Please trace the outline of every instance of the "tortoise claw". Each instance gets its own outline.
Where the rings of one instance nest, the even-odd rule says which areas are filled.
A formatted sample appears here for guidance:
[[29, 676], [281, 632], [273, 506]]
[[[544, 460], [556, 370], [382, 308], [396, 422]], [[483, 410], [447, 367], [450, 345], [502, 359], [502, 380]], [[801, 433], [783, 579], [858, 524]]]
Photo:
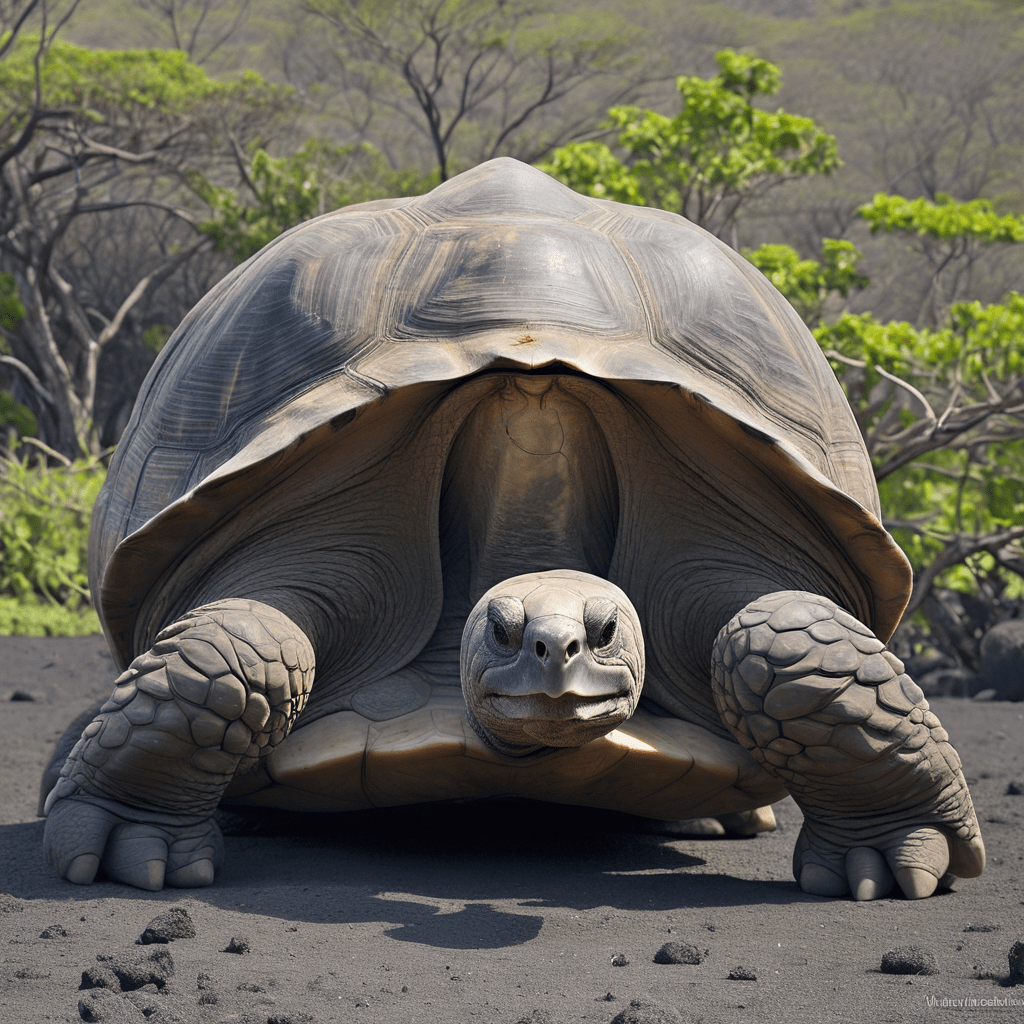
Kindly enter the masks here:
[[903, 671], [903, 666], [864, 625], [827, 598], [803, 592], [779, 592], [749, 603], [719, 634], [713, 657], [713, 689], [719, 711], [738, 739], [770, 773], [784, 782], [804, 812], [805, 820], [794, 854], [794, 875], [807, 893], [836, 896], [851, 892], [857, 900], [882, 898], [896, 883], [909, 899], [929, 897], [947, 874], [973, 878], [984, 869], [984, 848], [959, 758], [919, 688]]

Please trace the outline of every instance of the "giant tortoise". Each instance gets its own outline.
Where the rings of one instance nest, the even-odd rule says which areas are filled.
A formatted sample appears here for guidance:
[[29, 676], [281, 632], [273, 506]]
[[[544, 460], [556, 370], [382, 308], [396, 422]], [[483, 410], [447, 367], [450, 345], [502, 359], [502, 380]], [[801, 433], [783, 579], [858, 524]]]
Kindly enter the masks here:
[[677, 215], [582, 197], [535, 169], [505, 158], [478, 166], [421, 197], [373, 202], [333, 212], [287, 232], [222, 281], [184, 320], [147, 378], [93, 514], [89, 578], [120, 674], [110, 699], [69, 740], [44, 780], [46, 857], [63, 878], [87, 884], [98, 874], [147, 889], [211, 884], [222, 853], [214, 812], [220, 802], [323, 812], [500, 795], [620, 810], [655, 819], [717, 818], [725, 830], [751, 833], [773, 827], [770, 804], [792, 793], [806, 818], [794, 852], [794, 875], [808, 893], [877, 898], [897, 883], [908, 897], [928, 896], [944, 878], [980, 874], [985, 853], [959, 759], [919, 689], [884, 646], [905, 607], [911, 577], [907, 561], [882, 526], [870, 462], [842, 392], [812, 336], [768, 281], [725, 245]]

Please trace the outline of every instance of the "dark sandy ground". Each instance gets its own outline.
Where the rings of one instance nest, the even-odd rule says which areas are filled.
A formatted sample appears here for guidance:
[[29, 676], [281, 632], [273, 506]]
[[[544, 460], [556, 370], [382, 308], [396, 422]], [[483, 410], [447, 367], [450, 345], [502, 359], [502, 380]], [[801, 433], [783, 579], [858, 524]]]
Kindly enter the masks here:
[[[636, 833], [628, 819], [529, 803], [404, 809], [263, 823], [230, 819], [226, 864], [213, 888], [149, 894], [106, 883], [81, 888], [58, 880], [41, 860], [42, 822], [35, 817], [38, 779], [53, 742], [79, 709], [110, 689], [112, 665], [100, 637], [58, 640], [0, 637], [0, 944], [0, 1020], [16, 1022], [106, 1020], [209, 1022], [457, 1022], [553, 1024], [626, 1021], [768, 1022], [974, 1020], [1024, 1021], [1024, 985], [1006, 986], [1008, 950], [1024, 933], [1024, 799], [1024, 750], [1024, 705], [938, 699], [932, 703], [964, 761], [990, 858], [986, 874], [923, 902], [889, 899], [863, 904], [805, 896], [790, 877], [790, 859], [801, 816], [791, 800], [777, 806], [778, 831], [747, 840], [675, 840]], [[97, 957], [142, 959], [158, 949], [170, 954], [174, 972], [160, 989], [152, 982], [130, 995], [80, 989], [83, 971], [111, 965]], [[197, 935], [162, 946], [134, 944], [149, 920], [174, 905], [188, 909]], [[933, 955], [938, 974], [908, 977], [879, 971], [885, 951], [910, 944]], [[667, 940], [693, 944], [709, 953], [700, 965], [655, 964], [652, 957]], [[756, 981], [729, 979], [739, 965], [756, 973]], [[248, 942], [248, 953], [224, 952], [234, 937]], [[20, 689], [34, 700], [9, 700]]]

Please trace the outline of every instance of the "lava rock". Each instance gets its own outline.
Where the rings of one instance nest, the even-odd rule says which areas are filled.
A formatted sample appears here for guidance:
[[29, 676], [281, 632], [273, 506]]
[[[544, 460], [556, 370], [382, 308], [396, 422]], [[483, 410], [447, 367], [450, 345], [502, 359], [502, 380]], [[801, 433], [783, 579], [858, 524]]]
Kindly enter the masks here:
[[885, 953], [882, 958], [880, 968], [883, 973], [905, 975], [934, 975], [940, 972], [934, 956], [931, 952], [917, 946], [895, 947]]
[[10, 697], [10, 701], [15, 702], [34, 702], [36, 699], [34, 695], [26, 691], [18, 689], [13, 692]]
[[1024, 782], [1019, 782], [1011, 781], [1007, 787], [1005, 795], [1011, 796], [1024, 795]]
[[624, 953], [619, 952], [611, 955], [611, 965], [617, 967], [626, 967], [630, 962], [628, 958]]
[[701, 949], [692, 944], [673, 942], [666, 942], [654, 955], [653, 962], [657, 964], [681, 964], [696, 965], [702, 963], [709, 953], [708, 949]]
[[981, 678], [983, 687], [994, 689], [999, 700], [1024, 701], [1024, 672], [1021, 667], [1024, 663], [1024, 619], [1013, 619], [998, 623], [986, 632], [980, 643]]
[[196, 937], [196, 930], [193, 922], [187, 910], [182, 907], [171, 907], [165, 912], [153, 918], [147, 925], [137, 940], [137, 944], [165, 944], [178, 939]]
[[96, 989], [79, 998], [78, 1009], [80, 1018], [87, 1022], [105, 1022], [105, 1024], [130, 1024], [147, 1020], [144, 1012], [123, 996], [106, 989]]
[[125, 955], [115, 956], [97, 955], [99, 966], [83, 971], [80, 989], [107, 989], [117, 992], [126, 992], [138, 989], [149, 983], [162, 990], [174, 973], [174, 964], [169, 952], [161, 949], [146, 955], [129, 956]]
[[223, 951], [224, 952], [242, 955], [249, 953], [251, 949], [249, 942], [245, 937], [233, 936], [228, 945]]
[[737, 966], [730, 970], [728, 976], [728, 980], [757, 981], [757, 976], [756, 971], [752, 968], [741, 966]]
[[1019, 939], [1014, 943], [1009, 952], [1008, 956], [1010, 972], [1009, 980], [1012, 985], [1017, 985], [1024, 984], [1024, 939]]
[[645, 997], [631, 999], [630, 1005], [618, 1013], [609, 1024], [683, 1024], [681, 1015], [672, 1007]]
[[52, 924], [46, 928], [41, 932], [39, 937], [44, 939], [65, 938], [69, 935], [68, 931], [62, 926], [58, 924]]

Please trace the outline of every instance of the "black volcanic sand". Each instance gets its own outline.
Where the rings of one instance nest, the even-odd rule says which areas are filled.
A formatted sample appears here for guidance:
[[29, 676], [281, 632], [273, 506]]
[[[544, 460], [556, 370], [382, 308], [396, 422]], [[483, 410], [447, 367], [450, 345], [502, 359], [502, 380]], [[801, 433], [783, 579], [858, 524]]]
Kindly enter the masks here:
[[[677, 840], [637, 833], [629, 818], [526, 802], [397, 809], [340, 816], [225, 817], [227, 863], [210, 889], [147, 893], [107, 883], [78, 887], [56, 879], [41, 859], [42, 822], [35, 816], [38, 779], [53, 742], [84, 704], [109, 692], [114, 670], [101, 638], [2, 638], [0, 646], [0, 1007], [3, 1021], [293, 1022], [422, 1022], [499, 1024], [678, 1020], [713, 1022], [915, 1021], [938, 1018], [944, 1001], [968, 1000], [969, 1019], [1024, 1019], [1024, 985], [1008, 986], [1008, 952], [1024, 934], [1024, 794], [1024, 728], [1024, 705], [937, 699], [932, 703], [964, 761], [990, 858], [985, 875], [925, 901], [889, 899], [863, 904], [804, 895], [791, 878], [790, 859], [801, 816], [791, 800], [776, 806], [779, 830], [748, 840]], [[135, 942], [153, 919], [175, 907], [187, 911], [196, 935], [147, 946]], [[880, 969], [887, 952], [915, 946], [939, 972], [927, 975], [889, 974]], [[655, 955], [667, 942], [709, 951], [700, 963], [655, 963]], [[741, 967], [757, 980], [729, 979]], [[11, 701], [16, 690], [35, 699]]]

